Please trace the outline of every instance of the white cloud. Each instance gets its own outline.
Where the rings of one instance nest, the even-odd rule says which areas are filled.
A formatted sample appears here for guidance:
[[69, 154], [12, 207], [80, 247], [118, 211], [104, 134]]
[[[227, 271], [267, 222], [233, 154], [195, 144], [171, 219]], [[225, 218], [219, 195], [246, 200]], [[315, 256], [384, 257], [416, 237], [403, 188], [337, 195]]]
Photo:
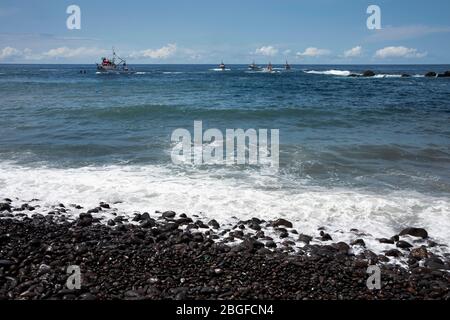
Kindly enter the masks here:
[[302, 57], [316, 57], [320, 56], [329, 55], [330, 53], [330, 51], [326, 49], [321, 49], [313, 47], [309, 47], [303, 52], [297, 52], [297, 56]]
[[177, 51], [177, 45], [175, 44], [169, 44], [167, 45], [162, 47], [158, 49], [150, 49], [142, 50], [137, 52], [133, 52], [130, 56], [130, 57], [135, 58], [141, 58], [162, 59], [166, 59], [174, 55]]
[[426, 56], [428, 54], [425, 52], [419, 52], [417, 49], [404, 47], [402, 46], [393, 46], [389, 47], [386, 47], [382, 49], [376, 51], [375, 56], [375, 57], [383, 59], [386, 58], [421, 58]]
[[15, 48], [9, 46], [4, 48], [0, 51], [0, 60], [3, 60], [15, 58], [23, 56], [23, 52]]
[[255, 54], [267, 56], [274, 56], [278, 54], [278, 49], [272, 46], [263, 46], [263, 47], [256, 49]]
[[292, 50], [288, 49], [284, 51], [283, 54], [284, 55], [286, 56], [291, 54], [292, 52]]
[[62, 47], [51, 49], [43, 53], [43, 56], [50, 58], [69, 58], [92, 57], [98, 57], [102, 55], [107, 53], [106, 50], [95, 48], [82, 47], [76, 48]]
[[390, 26], [383, 28], [379, 30], [375, 30], [368, 38], [369, 41], [377, 42], [378, 41], [392, 41], [409, 39], [416, 38], [438, 33], [450, 33], [450, 27], [435, 27], [420, 25], [411, 25], [413, 26], [408, 26], [394, 27]]
[[345, 58], [349, 58], [360, 57], [362, 54], [362, 48], [361, 46], [357, 46], [344, 52], [344, 56]]

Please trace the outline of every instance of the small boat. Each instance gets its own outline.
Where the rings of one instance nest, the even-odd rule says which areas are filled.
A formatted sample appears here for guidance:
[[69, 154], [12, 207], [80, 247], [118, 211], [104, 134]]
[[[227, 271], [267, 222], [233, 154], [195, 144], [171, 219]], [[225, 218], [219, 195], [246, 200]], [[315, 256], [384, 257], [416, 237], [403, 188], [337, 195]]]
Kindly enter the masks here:
[[270, 61], [267, 67], [267, 71], [269, 72], [273, 72], [273, 67], [271, 63]]
[[285, 65], [285, 70], [291, 70], [291, 66], [288, 62], [287, 59]]
[[226, 67], [224, 63], [223, 64], [223, 60], [219, 66], [219, 70], [220, 68], [223, 72], [226, 68]]
[[125, 60], [116, 55], [114, 48], [113, 49], [113, 56], [114, 57], [110, 58], [103, 57], [101, 63], [97, 65], [97, 71], [100, 73], [115, 73], [113, 74], [122, 73], [129, 73], [131, 72]]
[[251, 63], [248, 67], [249, 70], [256, 71], [260, 71], [261, 69], [260, 67], [256, 65], [254, 61], [253, 60], [252, 65]]

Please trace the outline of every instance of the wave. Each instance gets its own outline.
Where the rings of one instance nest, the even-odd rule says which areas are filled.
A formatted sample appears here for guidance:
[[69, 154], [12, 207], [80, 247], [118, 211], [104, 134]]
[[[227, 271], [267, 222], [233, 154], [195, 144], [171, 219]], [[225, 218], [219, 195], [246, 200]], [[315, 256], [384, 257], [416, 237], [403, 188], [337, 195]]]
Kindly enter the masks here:
[[170, 72], [162, 72], [162, 73], [167, 75], [168, 74], [182, 74], [185, 72], [177, 71], [174, 71]]
[[104, 166], [64, 169], [45, 167], [31, 168], [0, 162], [0, 197], [19, 198], [25, 201], [40, 199], [39, 206], [35, 212], [48, 212], [52, 206], [62, 202], [66, 204], [79, 204], [86, 208], [97, 206], [100, 201], [115, 203], [119, 212], [131, 215], [136, 211], [174, 210], [180, 213], [196, 214], [205, 219], [216, 219], [224, 226], [236, 224], [236, 219], [246, 219], [257, 217], [268, 220], [283, 217], [293, 222], [295, 228], [300, 232], [317, 236], [317, 228], [324, 226], [332, 236], [334, 241], [353, 241], [355, 235], [348, 231], [353, 227], [374, 236], [366, 241], [370, 250], [381, 250], [385, 248], [374, 239], [380, 237], [390, 237], [406, 226], [418, 226], [425, 227], [433, 238], [445, 244], [450, 244], [450, 198], [433, 197], [410, 191], [402, 191], [373, 193], [362, 190], [347, 188], [327, 188], [306, 186], [294, 180], [295, 188], [282, 188], [279, 177], [275, 175], [266, 175], [258, 171], [234, 172], [230, 169], [198, 170], [192, 168], [191, 172], [173, 167], [152, 165], [138, 166]]
[[211, 71], [220, 72], [227, 71], [231, 71], [231, 69], [224, 69], [218, 68], [214, 68], [212, 69], [208, 69]]
[[310, 74], [326, 75], [343, 76], [350, 76], [352, 73], [350, 71], [344, 70], [345, 71], [340, 70], [336, 70], [332, 69], [333, 70], [320, 71], [312, 70], [308, 70], [304, 71], [305, 73]]

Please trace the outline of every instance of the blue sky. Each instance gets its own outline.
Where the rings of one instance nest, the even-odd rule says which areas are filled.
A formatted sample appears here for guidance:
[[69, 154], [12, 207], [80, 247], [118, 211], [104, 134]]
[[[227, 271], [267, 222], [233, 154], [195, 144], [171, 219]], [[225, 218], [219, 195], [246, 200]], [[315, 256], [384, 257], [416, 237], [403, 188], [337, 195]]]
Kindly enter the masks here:
[[[254, 60], [258, 63], [284, 63], [285, 59], [297, 64], [406, 63], [414, 64], [429, 63], [450, 63], [450, 0], [413, 1], [397, 0], [232, 0], [225, 1], [207, 0], [134, 0], [126, 1], [82, 0], [60, 1], [50, 0], [0, 0], [0, 63], [94, 63], [103, 55], [108, 54], [112, 46], [131, 63], [219, 63], [222, 59], [226, 63], [248, 63]], [[381, 30], [369, 30], [366, 25], [367, 7], [373, 3], [381, 8]], [[67, 7], [74, 4], [81, 8], [81, 30], [67, 30]]]

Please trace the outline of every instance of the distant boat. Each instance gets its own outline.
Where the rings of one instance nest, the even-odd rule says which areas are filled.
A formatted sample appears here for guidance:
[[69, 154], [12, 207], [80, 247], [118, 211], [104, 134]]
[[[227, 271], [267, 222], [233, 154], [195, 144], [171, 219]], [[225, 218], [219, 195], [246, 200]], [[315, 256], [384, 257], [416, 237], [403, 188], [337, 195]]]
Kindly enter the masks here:
[[271, 63], [270, 61], [267, 67], [267, 71], [269, 72], [273, 72], [273, 67]]
[[226, 68], [226, 67], [224, 63], [223, 64], [223, 60], [219, 66], [219, 70], [220, 68], [223, 72]]
[[256, 71], [260, 71], [261, 69], [260, 67], [256, 65], [254, 61], [253, 60], [252, 65], [251, 63], [248, 67], [249, 70]]
[[102, 58], [102, 62], [99, 64], [97, 64], [97, 71], [101, 73], [128, 73], [131, 71], [130, 70], [125, 59], [123, 59], [116, 55], [114, 48], [113, 49], [113, 54], [112, 58], [108, 58], [104, 57]]
[[285, 70], [291, 70], [291, 66], [288, 62], [287, 59], [285, 65]]

